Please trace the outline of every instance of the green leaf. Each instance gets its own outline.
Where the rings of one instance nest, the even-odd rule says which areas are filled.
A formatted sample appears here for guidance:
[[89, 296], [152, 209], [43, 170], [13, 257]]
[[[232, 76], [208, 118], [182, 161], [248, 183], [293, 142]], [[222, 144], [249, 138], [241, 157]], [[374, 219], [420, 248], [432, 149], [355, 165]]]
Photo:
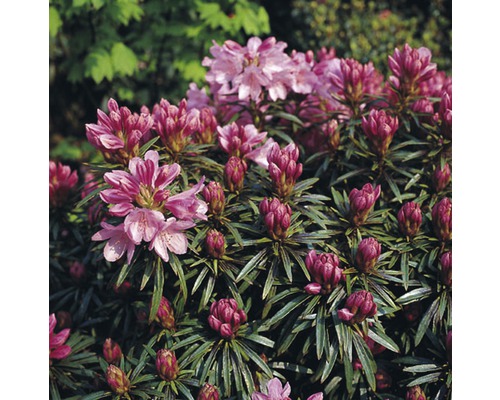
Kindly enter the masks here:
[[122, 76], [128, 76], [133, 75], [135, 71], [136, 73], [138, 60], [134, 52], [122, 42], [118, 42], [113, 45], [111, 49], [111, 59], [113, 70], [118, 74]]
[[396, 353], [400, 352], [398, 345], [384, 332], [382, 327], [375, 324], [372, 329], [368, 330], [368, 336], [373, 340], [378, 343], [382, 345], [386, 348]]
[[239, 282], [243, 279], [252, 271], [253, 271], [263, 259], [266, 255], [269, 248], [265, 248], [260, 251], [245, 265], [236, 278], [236, 282], [238, 283]]
[[113, 77], [114, 73], [112, 60], [110, 54], [106, 50], [102, 48], [98, 48], [90, 52], [84, 60], [83, 62], [85, 70], [84, 77], [91, 77], [97, 84], [101, 83], [105, 79], [111, 81]]
[[415, 386], [417, 385], [421, 385], [425, 383], [428, 383], [437, 382], [442, 374], [442, 372], [436, 372], [418, 378], [414, 380], [407, 384], [407, 387]]
[[163, 264], [159, 258], [156, 266], [154, 286], [153, 291], [151, 308], [148, 320], [150, 324], [156, 316], [162, 296], [163, 292], [164, 281], [164, 277]]
[[409, 304], [416, 301], [420, 301], [427, 297], [432, 293], [432, 289], [428, 287], [421, 287], [423, 288], [418, 288], [411, 291], [403, 295], [396, 299], [396, 302], [401, 305], [404, 305]]
[[59, 31], [63, 24], [58, 11], [54, 7], [50, 6], [49, 9], [49, 33], [50, 37], [55, 37]]
[[316, 355], [318, 360], [322, 359], [323, 352], [326, 346], [326, 342], [325, 338], [327, 334], [326, 330], [325, 317], [325, 311], [324, 306], [320, 305], [317, 312], [316, 319]]
[[429, 325], [431, 320], [436, 312], [438, 308], [440, 297], [437, 297], [433, 302], [424, 314], [419, 324], [415, 337], [415, 346], [418, 346], [424, 335]]
[[373, 356], [366, 343], [358, 334], [353, 334], [352, 336], [355, 349], [363, 367], [364, 372], [368, 382], [372, 390], [376, 391], [376, 382], [375, 375], [377, 368], [376, 364], [373, 358]]

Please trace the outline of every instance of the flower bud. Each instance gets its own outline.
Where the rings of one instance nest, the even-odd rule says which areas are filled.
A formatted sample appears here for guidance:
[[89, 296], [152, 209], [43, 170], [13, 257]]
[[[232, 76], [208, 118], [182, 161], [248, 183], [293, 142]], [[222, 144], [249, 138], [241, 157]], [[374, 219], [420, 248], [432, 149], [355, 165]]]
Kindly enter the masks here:
[[161, 349], [157, 351], [156, 362], [156, 367], [158, 374], [163, 380], [168, 381], [172, 381], [176, 379], [179, 372], [179, 368], [176, 357], [173, 351], [166, 349]]
[[447, 90], [443, 90], [441, 96], [441, 100], [439, 106], [438, 114], [438, 118], [440, 122], [441, 129], [441, 133], [445, 138], [450, 139], [452, 138], [452, 98], [451, 87]]
[[[156, 316], [155, 321], [157, 321], [163, 328], [171, 330], [175, 330], [175, 320], [174, 311], [170, 302], [166, 298], [162, 296]], [[152, 306], [152, 302], [150, 306]]]
[[332, 119], [322, 125], [321, 127], [327, 138], [328, 147], [332, 153], [336, 152], [340, 145], [340, 131], [338, 128], [338, 120]]
[[445, 197], [437, 203], [434, 206], [432, 210], [432, 221], [437, 238], [444, 242], [452, 239], [452, 204], [449, 198]]
[[259, 206], [259, 210], [264, 219], [265, 224], [269, 235], [273, 240], [284, 240], [287, 236], [287, 231], [291, 224], [291, 220], [292, 212], [291, 207], [287, 204], [281, 203], [279, 199], [275, 198], [271, 199], [264, 198]]
[[107, 363], [112, 364], [119, 365], [121, 359], [123, 355], [120, 346], [114, 341], [110, 338], [107, 338], [104, 343], [103, 346], [103, 355]]
[[362, 119], [362, 129], [369, 140], [372, 148], [380, 157], [384, 157], [393, 139], [395, 133], [399, 127], [399, 122], [397, 116], [392, 117], [387, 113], [384, 110], [372, 109], [369, 114], [368, 118], [364, 117]]
[[421, 387], [417, 385], [418, 386], [413, 386], [409, 388], [408, 389], [406, 395], [406, 400], [425, 400], [427, 399], [425, 394]]
[[210, 314], [208, 318], [208, 322], [211, 328], [219, 333], [222, 338], [227, 339], [231, 339], [235, 337], [235, 335], [241, 324], [245, 323], [247, 319], [246, 313], [243, 309], [239, 309], [236, 300], [230, 298], [222, 299], [213, 302], [210, 308]]
[[320, 293], [325, 294], [331, 293], [334, 288], [344, 279], [343, 270], [339, 266], [340, 262], [339, 257], [332, 253], [327, 253], [317, 254], [315, 250], [311, 250], [306, 257], [305, 263], [307, 269], [310, 273], [311, 277], [314, 282], [305, 287], [306, 292], [310, 294], [316, 294]]
[[59, 330], [68, 329], [72, 327], [72, 317], [70, 313], [66, 311], [61, 310], [56, 312], [57, 325], [57, 329]]
[[390, 374], [385, 370], [380, 368], [378, 368], [375, 374], [377, 392], [383, 392], [389, 390], [392, 385], [392, 378]]
[[406, 320], [412, 325], [413, 325], [417, 322], [420, 317], [422, 313], [422, 306], [420, 302], [412, 302], [414, 303], [410, 303], [403, 306], [403, 315]]
[[370, 292], [364, 290], [360, 290], [353, 293], [347, 298], [344, 309], [337, 310], [339, 319], [349, 324], [360, 323], [369, 317], [373, 317], [377, 312], [377, 306], [374, 301], [373, 296]]
[[272, 146], [267, 156], [269, 174], [271, 178], [274, 190], [280, 198], [284, 198], [290, 195], [297, 180], [302, 173], [302, 164], [297, 162], [299, 155], [299, 148], [293, 143], [291, 143], [281, 150], [279, 144], [275, 142]]
[[78, 178], [77, 171], [72, 171], [70, 166], [64, 165], [59, 162], [49, 161], [49, 201], [50, 207], [58, 208], [63, 206], [68, 200], [71, 192], [78, 182]]
[[224, 179], [225, 185], [229, 192], [234, 193], [239, 192], [243, 188], [244, 178], [248, 167], [245, 161], [236, 156], [232, 156], [228, 161], [225, 166], [224, 171]]
[[358, 246], [355, 258], [356, 264], [357, 269], [361, 272], [366, 273], [372, 273], [379, 258], [381, 253], [381, 246], [376, 239], [369, 237], [371, 238], [366, 238], [361, 241]]
[[221, 184], [219, 182], [211, 181], [203, 189], [202, 193], [205, 200], [207, 204], [209, 213], [216, 215], [221, 215], [225, 207], [225, 198], [224, 191]]
[[113, 285], [113, 291], [118, 295], [122, 296], [126, 296], [130, 293], [132, 286], [132, 285], [129, 281], [125, 281], [119, 286]]
[[222, 258], [225, 252], [225, 242], [224, 235], [220, 232], [214, 229], [208, 231], [205, 241], [205, 244], [207, 252], [210, 256], [216, 259]]
[[199, 127], [198, 131], [194, 134], [195, 142], [202, 144], [210, 144], [214, 142], [215, 134], [217, 127], [217, 121], [211, 109], [207, 107], [201, 109], [199, 116]]
[[208, 383], [205, 383], [198, 393], [197, 400], [219, 400], [219, 393], [216, 387]]
[[449, 164], [445, 163], [443, 167], [438, 166], [434, 171], [432, 178], [433, 183], [435, 191], [438, 193], [444, 190], [451, 180], [451, 170]]
[[447, 357], [449, 362], [452, 363], [452, 331], [450, 328], [450, 330], [447, 334], [446, 339], [446, 344], [445, 342]]
[[108, 384], [114, 393], [119, 394], [117, 395], [122, 395], [129, 391], [130, 387], [130, 382], [127, 376], [124, 371], [123, 371], [118, 367], [112, 364], [110, 364], [107, 369], [106, 374], [106, 379]]
[[80, 262], [76, 261], [71, 264], [71, 265], [69, 269], [69, 273], [74, 282], [78, 283], [82, 283], [85, 280], [86, 276], [86, 268], [84, 264]]
[[453, 286], [452, 285], [452, 253], [453, 252], [449, 251], [447, 252], [442, 254], [440, 258], [441, 268], [441, 279], [443, 284], [449, 287]]
[[411, 237], [415, 236], [418, 232], [422, 223], [422, 213], [419, 204], [410, 201], [404, 204], [400, 209], [397, 216], [399, 227], [402, 234], [406, 236]]
[[356, 188], [352, 189], [349, 195], [349, 199], [351, 218], [352, 222], [357, 226], [363, 224], [366, 220], [369, 214], [372, 210], [376, 201], [379, 197], [381, 192], [381, 188], [379, 184], [374, 188], [371, 184], [367, 183], [359, 190]]

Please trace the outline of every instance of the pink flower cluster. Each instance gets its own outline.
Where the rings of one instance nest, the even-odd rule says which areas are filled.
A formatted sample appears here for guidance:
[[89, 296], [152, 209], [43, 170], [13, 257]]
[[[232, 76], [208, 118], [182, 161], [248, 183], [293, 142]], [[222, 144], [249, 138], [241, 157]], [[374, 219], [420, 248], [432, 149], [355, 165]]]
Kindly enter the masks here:
[[[267, 383], [265, 392], [254, 391], [252, 394], [251, 400], [291, 400], [289, 396], [291, 392], [291, 386], [287, 381], [284, 386], [283, 386], [279, 378], [274, 378], [270, 379]], [[307, 400], [323, 400], [323, 393], [319, 392], [312, 395], [307, 398]]]
[[108, 261], [113, 262], [119, 259], [127, 252], [127, 263], [131, 262], [136, 247], [144, 242], [149, 243], [149, 251], [153, 250], [165, 261], [169, 260], [169, 251], [178, 254], [186, 253], [188, 245], [187, 238], [184, 231], [194, 226], [196, 219], [206, 220], [207, 204], [195, 196], [203, 189], [203, 178], [195, 185], [188, 190], [172, 196], [168, 187], [180, 173], [181, 167], [177, 164], [159, 166], [159, 153], [150, 149], [143, 158], [135, 157], [129, 161], [129, 171], [117, 170], [104, 174], [104, 180], [111, 187], [100, 192], [101, 199], [111, 206], [108, 213], [112, 216], [124, 218], [122, 223], [115, 226], [105, 222], [100, 223], [103, 229], [93, 235], [92, 240], [99, 241], [108, 240], [104, 248], [104, 256]]
[[49, 314], [49, 360], [56, 359], [60, 360], [66, 358], [71, 352], [71, 346], [64, 344], [69, 337], [70, 333], [70, 329], [66, 328], [55, 334], [55, 330], [57, 322], [55, 314]]

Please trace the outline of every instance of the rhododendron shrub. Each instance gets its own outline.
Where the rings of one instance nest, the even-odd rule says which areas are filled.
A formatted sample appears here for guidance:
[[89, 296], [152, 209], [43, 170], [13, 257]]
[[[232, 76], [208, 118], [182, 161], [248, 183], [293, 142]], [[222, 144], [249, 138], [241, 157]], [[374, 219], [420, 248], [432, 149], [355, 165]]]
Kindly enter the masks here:
[[203, 63], [207, 70], [205, 87], [186, 87], [186, 97], [176, 104], [167, 98], [133, 111], [109, 98], [106, 110], [97, 110], [97, 121], [86, 124], [87, 138], [97, 154], [96, 160], [75, 167], [50, 159], [50, 277], [49, 358], [51, 396], [55, 398], [278, 399], [402, 399], [417, 390], [429, 398], [451, 399], [451, 354], [452, 304], [451, 77], [442, 74], [428, 49], [403, 46], [387, 56], [388, 76], [376, 71], [372, 63], [337, 57], [335, 48], [297, 52], [275, 38], [250, 38], [245, 45], [234, 42], [214, 43]]

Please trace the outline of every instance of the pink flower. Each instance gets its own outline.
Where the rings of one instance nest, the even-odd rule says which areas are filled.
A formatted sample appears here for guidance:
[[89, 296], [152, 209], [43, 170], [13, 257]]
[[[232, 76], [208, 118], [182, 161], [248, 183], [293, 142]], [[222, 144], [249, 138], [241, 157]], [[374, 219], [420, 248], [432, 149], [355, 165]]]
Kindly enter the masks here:
[[379, 242], [373, 237], [363, 239], [359, 244], [356, 253], [355, 260], [357, 269], [361, 272], [366, 273], [371, 273], [374, 269], [379, 257], [381, 253], [381, 246]]
[[248, 168], [247, 164], [244, 159], [235, 156], [231, 156], [225, 165], [224, 172], [224, 180], [225, 186], [228, 191], [232, 193], [236, 193], [242, 190], [244, 183], [244, 179]]
[[283, 198], [289, 196], [292, 192], [296, 182], [302, 173], [302, 164], [297, 162], [299, 155], [299, 149], [295, 143], [288, 144], [285, 148], [281, 149], [278, 143], [275, 142], [270, 149], [267, 157], [268, 163], [268, 169], [273, 185], [273, 187], [279, 197]]
[[368, 117], [362, 117], [362, 128], [367, 138], [368, 138], [373, 149], [379, 156], [384, 157], [388, 150], [389, 146], [392, 141], [396, 131], [399, 127], [399, 121], [397, 116], [392, 116], [384, 110], [371, 109]]
[[175, 195], [169, 197], [164, 204], [164, 208], [168, 210], [176, 217], [183, 220], [190, 220], [196, 219], [207, 220], [206, 212], [208, 211], [208, 207], [205, 201], [199, 199], [195, 196], [204, 189], [204, 177], [202, 177], [198, 183], [187, 190]]
[[288, 236], [288, 229], [291, 224], [292, 211], [289, 205], [282, 202], [277, 198], [268, 199], [266, 196], [259, 205], [259, 211], [264, 220], [269, 236], [274, 240], [280, 241], [284, 239]]
[[450, 198], [444, 197], [437, 203], [433, 206], [431, 214], [434, 231], [438, 239], [439, 239], [443, 242], [445, 242], [452, 239], [452, 203]]
[[49, 361], [52, 359], [63, 359], [67, 357], [71, 352], [71, 347], [64, 344], [67, 340], [70, 334], [70, 329], [67, 328], [62, 330], [56, 334], [54, 330], [57, 324], [57, 321], [54, 313], [49, 315]]
[[236, 300], [229, 298], [225, 298], [212, 302], [210, 309], [210, 314], [208, 318], [208, 322], [211, 328], [219, 333], [222, 338], [226, 339], [230, 339], [234, 338], [236, 333], [240, 327], [240, 325], [247, 321], [247, 316], [244, 310], [238, 307]]
[[70, 167], [59, 162], [49, 161], [49, 202], [52, 207], [61, 207], [67, 201], [70, 191], [74, 188], [78, 181], [78, 176], [76, 171], [72, 171]]
[[113, 99], [109, 99], [108, 104], [109, 116], [101, 110], [97, 109], [97, 124], [86, 124], [86, 136], [90, 143], [97, 149], [101, 151], [107, 161], [118, 162], [126, 165], [130, 159], [138, 155], [139, 147], [140, 142], [143, 136], [148, 135], [153, 125], [153, 120], [150, 115], [143, 113], [139, 115], [130, 111], [127, 107], [119, 107], [117, 102]]
[[[291, 388], [288, 382], [283, 386], [280, 380], [275, 377], [268, 381], [265, 393], [256, 391], [252, 393], [251, 400], [291, 400], [289, 396], [291, 392]], [[307, 400], [323, 400], [323, 393], [319, 392], [312, 395], [307, 398]]]
[[259, 144], [265, 139], [267, 132], [258, 132], [257, 128], [252, 124], [248, 124], [244, 126], [241, 126], [233, 122], [232, 123], [223, 127], [218, 127], [217, 130], [219, 134], [218, 139], [220, 147], [230, 156], [236, 156], [242, 158], [246, 155], [251, 152], [254, 147]]
[[138, 246], [142, 241], [149, 242], [151, 241], [157, 230], [158, 225], [164, 221], [164, 217], [162, 213], [158, 211], [141, 208], [135, 208], [127, 215], [124, 221], [124, 230], [129, 238]]
[[340, 261], [336, 255], [332, 253], [325, 253], [317, 254], [315, 250], [311, 250], [307, 255], [305, 261], [306, 267], [309, 272], [314, 283], [308, 284], [305, 288], [306, 292], [310, 294], [317, 294], [321, 293], [326, 294], [331, 293], [334, 288], [344, 279], [343, 270], [339, 267]]
[[360, 323], [368, 317], [373, 317], [377, 312], [377, 306], [374, 301], [373, 296], [370, 292], [363, 290], [359, 290], [352, 293], [346, 300], [344, 308], [337, 311], [339, 319], [348, 324]]
[[122, 257], [127, 252], [127, 261], [130, 265], [135, 249], [135, 244], [133, 240], [129, 238], [124, 228], [124, 224], [122, 223], [117, 226], [114, 226], [105, 222], [101, 222], [101, 226], [103, 229], [99, 231], [92, 236], [91, 240], [98, 241], [108, 240], [104, 248], [104, 256], [107, 261], [112, 262], [116, 261]]
[[177, 220], [173, 217], [159, 223], [156, 232], [149, 245], [149, 250], [154, 249], [157, 255], [159, 255], [166, 263], [169, 259], [168, 250], [175, 254], [184, 254], [187, 252], [188, 244], [187, 238], [184, 231], [196, 225], [191, 221], [181, 221]]
[[351, 217], [352, 221], [355, 225], [359, 225], [363, 224], [374, 207], [376, 201], [379, 197], [381, 192], [381, 188], [379, 184], [374, 188], [369, 182], [363, 186], [361, 190], [356, 188], [352, 189], [349, 195], [349, 200]]

